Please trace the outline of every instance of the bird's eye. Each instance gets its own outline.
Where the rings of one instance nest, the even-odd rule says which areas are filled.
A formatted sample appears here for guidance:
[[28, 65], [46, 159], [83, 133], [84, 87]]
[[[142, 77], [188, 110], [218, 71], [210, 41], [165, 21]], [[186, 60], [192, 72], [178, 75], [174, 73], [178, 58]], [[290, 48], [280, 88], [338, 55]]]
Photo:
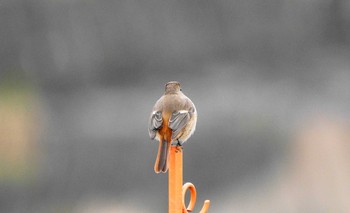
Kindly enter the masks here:
[[180, 88], [180, 91], [182, 91], [182, 88]]

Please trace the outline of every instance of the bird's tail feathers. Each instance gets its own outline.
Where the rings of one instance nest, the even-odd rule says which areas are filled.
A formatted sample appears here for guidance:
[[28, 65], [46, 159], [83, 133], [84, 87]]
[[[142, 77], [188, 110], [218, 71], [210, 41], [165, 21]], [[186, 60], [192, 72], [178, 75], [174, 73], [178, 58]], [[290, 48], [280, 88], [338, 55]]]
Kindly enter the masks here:
[[169, 144], [166, 140], [162, 139], [159, 143], [158, 153], [157, 156], [154, 168], [155, 172], [158, 173], [162, 172], [163, 173], [167, 172], [168, 168], [168, 157], [170, 149], [170, 142]]

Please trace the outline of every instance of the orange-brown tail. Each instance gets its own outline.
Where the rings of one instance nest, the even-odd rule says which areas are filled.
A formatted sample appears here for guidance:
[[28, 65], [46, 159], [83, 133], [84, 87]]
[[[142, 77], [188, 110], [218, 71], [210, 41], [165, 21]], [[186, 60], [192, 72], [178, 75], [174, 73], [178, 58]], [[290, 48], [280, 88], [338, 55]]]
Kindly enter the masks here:
[[163, 173], [167, 172], [168, 168], [168, 157], [170, 150], [171, 143], [167, 143], [167, 141], [163, 139], [163, 140], [160, 141], [159, 144], [158, 152], [154, 168], [155, 172], [158, 173], [162, 172]]

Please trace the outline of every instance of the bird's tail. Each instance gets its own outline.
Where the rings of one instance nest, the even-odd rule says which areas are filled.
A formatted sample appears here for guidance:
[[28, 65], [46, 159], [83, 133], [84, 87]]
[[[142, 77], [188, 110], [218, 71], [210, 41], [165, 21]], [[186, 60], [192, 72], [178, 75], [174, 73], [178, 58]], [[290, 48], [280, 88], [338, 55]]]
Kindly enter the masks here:
[[167, 141], [163, 139], [159, 142], [159, 145], [158, 152], [154, 168], [155, 172], [158, 173], [162, 172], [163, 173], [167, 172], [168, 168], [168, 157], [170, 150], [170, 143], [167, 143]]

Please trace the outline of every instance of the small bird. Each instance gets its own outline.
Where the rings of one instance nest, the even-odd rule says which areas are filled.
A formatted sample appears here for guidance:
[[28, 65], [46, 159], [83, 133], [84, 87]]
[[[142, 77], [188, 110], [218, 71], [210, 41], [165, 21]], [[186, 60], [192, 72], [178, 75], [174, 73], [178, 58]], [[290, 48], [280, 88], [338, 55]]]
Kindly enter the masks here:
[[168, 169], [168, 159], [171, 145], [178, 146], [182, 146], [189, 138], [193, 134], [195, 130], [197, 119], [197, 113], [196, 108], [192, 101], [185, 95], [183, 93], [179, 82], [175, 81], [170, 81], [165, 86], [165, 90], [164, 94], [155, 104], [149, 119], [148, 129], [150, 138], [159, 140], [159, 145], [158, 152], [154, 168], [156, 173], [165, 173]]

